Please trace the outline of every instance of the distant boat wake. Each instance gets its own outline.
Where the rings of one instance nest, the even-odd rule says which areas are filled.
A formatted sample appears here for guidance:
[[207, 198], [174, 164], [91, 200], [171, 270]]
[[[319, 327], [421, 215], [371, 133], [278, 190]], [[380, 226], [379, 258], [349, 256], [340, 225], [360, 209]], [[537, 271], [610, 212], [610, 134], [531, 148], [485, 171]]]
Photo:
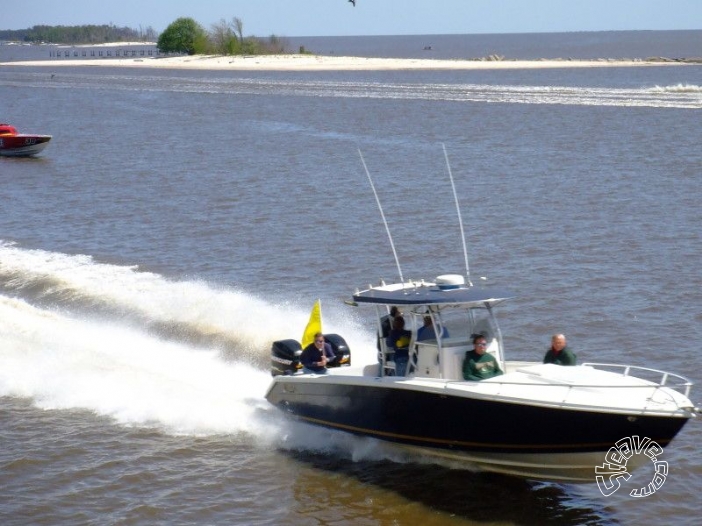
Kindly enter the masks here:
[[698, 109], [702, 108], [702, 86], [683, 84], [665, 86], [626, 88], [571, 86], [508, 85], [457, 83], [410, 83], [327, 80], [301, 80], [248, 78], [164, 77], [91, 74], [65, 73], [48, 80], [45, 74], [23, 72], [6, 78], [0, 75], [0, 86], [17, 86], [38, 88], [103, 89], [126, 91], [142, 91], [226, 94], [273, 95], [312, 97], [423, 100], [520, 104], [554, 104], [584, 106], [605, 106]]

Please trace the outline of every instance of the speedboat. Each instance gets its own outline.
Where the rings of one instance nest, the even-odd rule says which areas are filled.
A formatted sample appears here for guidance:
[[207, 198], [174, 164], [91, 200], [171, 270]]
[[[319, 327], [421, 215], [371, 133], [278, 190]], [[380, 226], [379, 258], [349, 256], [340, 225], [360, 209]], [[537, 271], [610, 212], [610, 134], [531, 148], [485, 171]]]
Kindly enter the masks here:
[[8, 124], [0, 123], [0, 156], [21, 157], [25, 157], [37, 155], [45, 148], [52, 137], [51, 135], [20, 134], [14, 126]]
[[[593, 482], [608, 491], [632, 470], [653, 460], [659, 484], [667, 473], [667, 464], [658, 457], [688, 421], [697, 417], [700, 411], [689, 399], [693, 383], [683, 376], [647, 367], [591, 362], [568, 366], [507, 359], [495, 309], [514, 295], [482, 279], [472, 282], [464, 236], [465, 274], [442, 274], [432, 280], [405, 281], [378, 195], [360, 150], [359, 154], [377, 201], [396, 260], [399, 281], [356, 290], [348, 304], [376, 308], [378, 363], [352, 366], [352, 352], [341, 335], [324, 334], [336, 357], [321, 374], [303, 374], [300, 360], [302, 345], [293, 339], [274, 342], [271, 351], [272, 380], [265, 399], [289, 415], [307, 423], [393, 443], [404, 448], [476, 469], [534, 479], [568, 482]], [[409, 331], [407, 368], [396, 368], [394, 349], [388, 346], [385, 327], [394, 307], [404, 310], [405, 329]], [[473, 380], [474, 375], [463, 375], [464, 360], [479, 335], [502, 374]], [[457, 194], [444, 146], [445, 155], [460, 224], [463, 229]], [[310, 328], [317, 312], [313, 309], [303, 341], [315, 330]], [[425, 321], [432, 330], [428, 337], [422, 330]]]
[[[689, 420], [697, 417], [699, 411], [689, 399], [692, 383], [687, 378], [669, 372], [637, 366], [606, 363], [586, 363], [570, 366], [507, 360], [494, 308], [513, 296], [485, 281], [473, 284], [468, 276], [448, 273], [429, 281], [411, 281], [377, 285], [355, 292], [348, 304], [376, 307], [378, 363], [351, 366], [351, 352], [341, 335], [326, 335], [340, 360], [324, 374], [301, 374], [299, 362], [300, 344], [295, 340], [282, 340], [273, 344], [271, 359], [273, 378], [265, 399], [296, 419], [327, 428], [394, 443], [406, 449], [452, 461], [460, 461], [475, 469], [543, 480], [567, 482], [594, 482], [597, 467], [607, 467], [613, 447], [629, 437], [665, 448]], [[411, 331], [409, 363], [405, 377], [395, 375], [393, 353], [383, 337], [383, 320], [393, 306], [400, 307]], [[464, 380], [462, 365], [466, 352], [472, 349], [471, 336], [482, 335], [504, 374], [479, 381]], [[433, 339], [418, 339], [418, 330], [426, 316], [430, 318], [434, 328]], [[625, 469], [629, 471], [650, 461], [648, 455], [633, 455]]]

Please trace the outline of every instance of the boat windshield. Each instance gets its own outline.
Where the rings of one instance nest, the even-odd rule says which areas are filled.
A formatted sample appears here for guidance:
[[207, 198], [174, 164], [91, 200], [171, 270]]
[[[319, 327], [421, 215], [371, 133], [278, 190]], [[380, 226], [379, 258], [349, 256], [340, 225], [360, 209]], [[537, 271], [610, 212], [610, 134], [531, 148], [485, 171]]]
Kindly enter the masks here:
[[472, 307], [470, 308], [444, 308], [440, 310], [418, 309], [413, 310], [411, 328], [416, 328], [418, 340], [431, 340], [444, 339], [471, 341], [473, 334], [480, 334], [484, 336], [490, 341], [498, 337], [496, 324], [490, 310], [484, 307]]

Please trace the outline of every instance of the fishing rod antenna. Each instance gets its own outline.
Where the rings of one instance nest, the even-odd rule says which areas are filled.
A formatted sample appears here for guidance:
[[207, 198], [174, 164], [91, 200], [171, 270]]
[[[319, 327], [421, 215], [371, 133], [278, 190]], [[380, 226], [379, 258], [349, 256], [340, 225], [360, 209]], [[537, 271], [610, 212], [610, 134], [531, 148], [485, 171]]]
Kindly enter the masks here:
[[466, 272], [466, 278], [469, 286], [473, 286], [470, 276], [469, 262], [466, 242], [462, 217], [454, 181], [445, 144], [442, 143], [442, 146], [447, 167], [450, 181], [454, 197], [459, 224], [463, 248]]
[[400, 283], [404, 283], [403, 275], [391, 233], [380, 202], [379, 197], [368, 169], [362, 153], [359, 147], [358, 152], [366, 174], [373, 192], [389, 239], [390, 243], [397, 267], [400, 280]]

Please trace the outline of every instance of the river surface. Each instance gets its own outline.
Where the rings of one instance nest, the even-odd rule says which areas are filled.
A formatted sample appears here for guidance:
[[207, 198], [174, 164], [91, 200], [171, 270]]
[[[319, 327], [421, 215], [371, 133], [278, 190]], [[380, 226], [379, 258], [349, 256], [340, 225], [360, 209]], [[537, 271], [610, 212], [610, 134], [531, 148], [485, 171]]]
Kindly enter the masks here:
[[293, 423], [265, 402], [271, 341], [300, 337], [314, 300], [321, 297], [325, 331], [339, 333], [349, 341], [355, 363], [374, 360], [373, 313], [343, 304], [357, 287], [397, 278], [398, 270], [358, 152], [363, 154], [388, 220], [405, 279], [465, 272], [462, 243], [442, 146], [446, 147], [463, 214], [471, 276], [485, 276], [516, 294], [499, 312], [508, 358], [540, 360], [553, 332], [565, 332], [581, 361], [608, 361], [665, 369], [702, 383], [702, 206], [702, 66], [689, 66], [551, 70], [273, 73], [10, 67], [0, 68], [0, 119], [28, 132], [53, 134], [53, 140], [38, 159], [0, 159], [0, 518], [2, 525], [152, 524], [343, 525], [463, 525], [698, 524], [701, 485], [700, 422], [690, 422], [663, 453], [671, 471], [659, 492], [639, 500], [622, 491], [605, 498], [593, 484], [549, 484], [485, 474], [402, 453], [384, 444]]

